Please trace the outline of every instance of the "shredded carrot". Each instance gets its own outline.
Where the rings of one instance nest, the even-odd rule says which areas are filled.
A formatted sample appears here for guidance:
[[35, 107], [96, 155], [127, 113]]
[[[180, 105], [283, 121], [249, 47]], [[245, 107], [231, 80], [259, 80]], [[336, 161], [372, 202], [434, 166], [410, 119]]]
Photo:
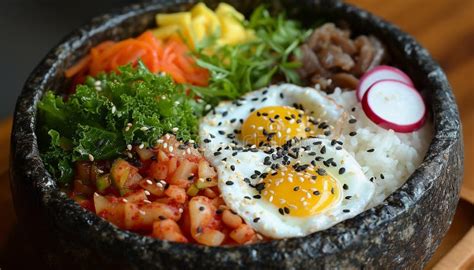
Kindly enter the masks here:
[[103, 42], [91, 49], [90, 53], [66, 71], [65, 76], [69, 78], [80, 76], [90, 75], [95, 76], [101, 72], [117, 72], [119, 66], [130, 64], [136, 65], [139, 59], [147, 66], [150, 71], [155, 73], [164, 72], [168, 74], [178, 83], [187, 83], [202, 86], [206, 86], [208, 83], [209, 74], [207, 70], [198, 66], [190, 55], [190, 51], [186, 44], [178, 37], [173, 37], [164, 42], [156, 38], [149, 30], [136, 38], [130, 38], [119, 42], [109, 41]]

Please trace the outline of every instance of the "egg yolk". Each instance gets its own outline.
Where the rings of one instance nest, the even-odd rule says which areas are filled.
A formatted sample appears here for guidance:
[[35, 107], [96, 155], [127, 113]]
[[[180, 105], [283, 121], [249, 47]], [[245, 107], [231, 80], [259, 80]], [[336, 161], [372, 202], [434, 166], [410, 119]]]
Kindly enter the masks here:
[[325, 170], [311, 166], [301, 171], [301, 167], [288, 166], [271, 175], [267, 176], [264, 180], [265, 185], [261, 195], [265, 199], [269, 201], [279, 209], [280, 214], [298, 217], [308, 217], [323, 212], [339, 202], [342, 196], [341, 187], [341, 183], [327, 173]]
[[242, 125], [240, 136], [241, 140], [250, 145], [262, 146], [266, 145], [271, 146], [279, 146], [283, 145], [289, 140], [295, 138], [307, 138], [308, 136], [316, 134], [314, 126], [310, 124], [308, 116], [304, 114], [304, 111], [288, 106], [267, 106], [254, 111], [249, 115]]

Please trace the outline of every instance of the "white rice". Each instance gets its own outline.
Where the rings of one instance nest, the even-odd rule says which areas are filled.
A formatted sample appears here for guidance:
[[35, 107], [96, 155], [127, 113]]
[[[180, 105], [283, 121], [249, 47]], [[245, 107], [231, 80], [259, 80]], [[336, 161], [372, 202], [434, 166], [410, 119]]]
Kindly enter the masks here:
[[[392, 130], [383, 129], [372, 122], [367, 118], [355, 96], [355, 91], [347, 91], [342, 93], [340, 89], [336, 89], [336, 91], [328, 96], [344, 108], [349, 117], [354, 118], [358, 121], [353, 124], [345, 124], [342, 128], [342, 134], [340, 139], [344, 144], [344, 148], [354, 156], [361, 166], [367, 178], [372, 178], [376, 186], [374, 197], [368, 208], [372, 207], [381, 203], [387, 197], [402, 185], [421, 163], [426, 153], [432, 138], [432, 124], [428, 121], [420, 130], [410, 133], [397, 133]], [[358, 134], [354, 136], [347, 135], [354, 130]], [[374, 149], [374, 152], [366, 152], [370, 149]], [[352, 108], [356, 109], [352, 113]]]

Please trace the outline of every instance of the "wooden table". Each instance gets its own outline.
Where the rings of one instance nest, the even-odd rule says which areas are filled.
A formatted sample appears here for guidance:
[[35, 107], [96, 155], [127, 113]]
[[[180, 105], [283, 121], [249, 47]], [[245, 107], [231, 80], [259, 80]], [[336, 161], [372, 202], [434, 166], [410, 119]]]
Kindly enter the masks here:
[[[413, 35], [430, 51], [434, 58], [438, 60], [447, 73], [457, 99], [463, 124], [463, 132], [465, 140], [465, 179], [461, 194], [464, 199], [459, 204], [454, 221], [448, 234], [427, 267], [438, 269], [474, 269], [474, 258], [466, 259], [465, 254], [474, 250], [474, 185], [474, 141], [470, 140], [474, 135], [474, 101], [474, 96], [469, 94], [474, 85], [471, 81], [474, 73], [474, 0], [406, 0], [400, 1], [360, 0], [349, 0], [349, 2], [364, 8], [398, 25], [407, 32]], [[11, 126], [11, 118], [0, 122], [0, 148], [3, 152], [0, 156], [0, 268], [2, 268], [2, 258], [6, 250], [11, 248], [11, 241], [7, 241], [15, 227], [15, 221], [8, 179], [8, 165], [9, 141]]]

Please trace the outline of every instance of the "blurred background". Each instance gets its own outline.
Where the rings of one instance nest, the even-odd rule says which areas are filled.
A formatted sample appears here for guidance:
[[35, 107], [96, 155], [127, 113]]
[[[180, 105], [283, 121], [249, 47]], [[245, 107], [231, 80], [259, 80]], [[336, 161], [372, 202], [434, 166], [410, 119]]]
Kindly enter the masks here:
[[[452, 228], [428, 268], [432, 267], [465, 236], [472, 226], [474, 219], [474, 168], [473, 164], [474, 154], [474, 117], [474, 95], [470, 95], [474, 88], [473, 78], [474, 74], [474, 0], [406, 0], [390, 1], [370, 0], [346, 0], [351, 3], [366, 9], [396, 24], [420, 41], [439, 62], [446, 72], [454, 90], [459, 107], [463, 124], [465, 143], [465, 181], [462, 193], [463, 199], [460, 203]], [[19, 245], [14, 243], [14, 227], [15, 222], [8, 182], [8, 154], [11, 125], [11, 117], [16, 99], [28, 75], [51, 48], [73, 29], [87, 22], [92, 17], [135, 1], [129, 0], [84, 0], [77, 2], [54, 0], [0, 0], [0, 32], [2, 36], [0, 44], [0, 76], [1, 80], [0, 117], [0, 159], [0, 269], [4, 269], [2, 263], [5, 259], [6, 250]], [[474, 247], [474, 239], [469, 240], [472, 245], [464, 250]]]

